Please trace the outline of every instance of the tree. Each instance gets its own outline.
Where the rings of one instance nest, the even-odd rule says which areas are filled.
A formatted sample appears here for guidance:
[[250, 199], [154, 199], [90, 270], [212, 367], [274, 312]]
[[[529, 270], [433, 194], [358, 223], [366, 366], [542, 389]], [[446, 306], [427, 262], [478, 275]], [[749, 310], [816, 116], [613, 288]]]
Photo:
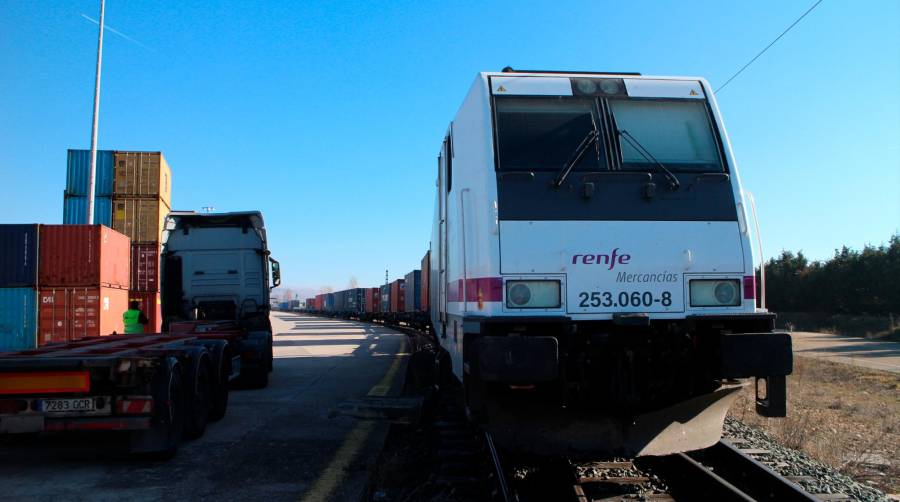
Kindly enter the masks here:
[[766, 267], [767, 293], [767, 307], [774, 311], [823, 313], [832, 314], [862, 314], [885, 315], [889, 313], [900, 313], [900, 235], [892, 235], [888, 245], [875, 246], [867, 245], [860, 252], [845, 246], [835, 252], [831, 259], [823, 262], [809, 262], [801, 251], [795, 255], [789, 251], [783, 251], [781, 255], [768, 261]]

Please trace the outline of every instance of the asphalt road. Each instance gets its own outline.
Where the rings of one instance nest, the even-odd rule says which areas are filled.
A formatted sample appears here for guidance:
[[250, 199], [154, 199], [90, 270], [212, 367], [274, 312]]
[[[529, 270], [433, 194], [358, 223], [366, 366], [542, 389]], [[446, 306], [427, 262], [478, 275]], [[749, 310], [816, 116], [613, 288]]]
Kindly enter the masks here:
[[900, 373], [900, 343], [890, 341], [872, 340], [861, 338], [822, 333], [806, 332], [791, 332], [794, 354], [804, 357], [810, 357], [896, 373]]
[[213, 499], [236, 500], [355, 500], [363, 489], [368, 471], [382, 445], [387, 422], [357, 419], [340, 411], [347, 401], [366, 396], [389, 395], [402, 384], [406, 359], [397, 355], [405, 346], [405, 336], [384, 328], [360, 323], [277, 313], [272, 318], [275, 335], [275, 368], [267, 389], [233, 391], [226, 418], [210, 426], [202, 438], [183, 444], [175, 459], [165, 462], [135, 461], [120, 453], [121, 439], [109, 434], [66, 436], [46, 436], [28, 440], [0, 442], [0, 498], [6, 500], [28, 499], [105, 500]]

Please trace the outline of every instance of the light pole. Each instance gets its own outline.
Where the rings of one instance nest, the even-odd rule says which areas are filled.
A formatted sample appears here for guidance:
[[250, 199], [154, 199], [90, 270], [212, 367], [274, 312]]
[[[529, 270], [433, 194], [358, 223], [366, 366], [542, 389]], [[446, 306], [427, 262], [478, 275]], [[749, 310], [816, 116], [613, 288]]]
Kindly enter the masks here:
[[99, 107], [103, 41], [105, 4], [105, 0], [100, 0], [99, 31], [94, 96], [90, 156], [90, 172], [87, 197], [88, 197], [87, 212], [87, 224], [93, 224], [94, 218], [94, 189], [96, 177], [97, 142], [98, 130]]

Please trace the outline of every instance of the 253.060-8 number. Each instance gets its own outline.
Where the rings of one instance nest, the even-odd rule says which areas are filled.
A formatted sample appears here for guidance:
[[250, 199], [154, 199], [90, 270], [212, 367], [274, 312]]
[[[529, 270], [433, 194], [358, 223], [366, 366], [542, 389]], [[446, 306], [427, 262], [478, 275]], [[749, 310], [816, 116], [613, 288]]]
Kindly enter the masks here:
[[649, 307], [655, 305], [660, 305], [667, 307], [672, 306], [672, 294], [668, 291], [664, 291], [657, 297], [653, 293], [648, 291], [622, 292], [617, 293], [609, 292], [598, 292], [582, 292], [578, 294], [580, 307]]

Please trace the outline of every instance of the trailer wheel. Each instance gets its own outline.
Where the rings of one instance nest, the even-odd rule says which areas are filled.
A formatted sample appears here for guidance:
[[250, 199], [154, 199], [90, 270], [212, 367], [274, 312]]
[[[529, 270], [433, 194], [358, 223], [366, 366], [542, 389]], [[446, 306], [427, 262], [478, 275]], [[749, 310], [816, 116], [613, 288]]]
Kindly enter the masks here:
[[211, 401], [209, 415], [209, 421], [214, 422], [220, 420], [225, 416], [229, 399], [229, 390], [230, 384], [229, 380], [231, 373], [231, 355], [229, 350], [225, 349], [219, 358], [219, 364], [216, 373], [218, 377], [214, 381], [211, 393]]
[[167, 460], [173, 457], [176, 453], [184, 432], [184, 390], [180, 366], [174, 359], [170, 359], [167, 364], [155, 374], [152, 384], [152, 393], [154, 401], [154, 410], [152, 429], [131, 433], [131, 452], [156, 460]]
[[201, 437], [204, 433], [209, 419], [211, 394], [211, 366], [208, 352], [204, 350], [195, 354], [188, 369], [186, 391], [187, 402], [185, 428], [185, 436], [189, 439], [195, 439]]

